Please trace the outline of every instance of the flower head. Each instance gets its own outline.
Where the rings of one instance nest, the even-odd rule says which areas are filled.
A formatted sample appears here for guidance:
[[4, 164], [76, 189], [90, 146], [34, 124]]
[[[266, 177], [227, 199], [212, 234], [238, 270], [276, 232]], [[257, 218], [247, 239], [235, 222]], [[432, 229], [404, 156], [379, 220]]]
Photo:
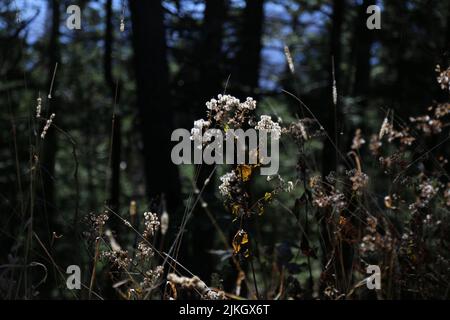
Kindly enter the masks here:
[[266, 115], [261, 115], [260, 120], [255, 127], [255, 129], [261, 130], [265, 130], [271, 132], [272, 136], [277, 140], [280, 138], [281, 134], [281, 128], [278, 122], [276, 122], [272, 121], [271, 117]]

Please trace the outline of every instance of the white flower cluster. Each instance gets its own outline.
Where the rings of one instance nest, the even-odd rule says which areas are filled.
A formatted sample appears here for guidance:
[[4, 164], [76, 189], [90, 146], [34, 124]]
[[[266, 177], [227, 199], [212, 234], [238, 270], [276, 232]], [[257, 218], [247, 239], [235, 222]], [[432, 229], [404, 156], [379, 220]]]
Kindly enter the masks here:
[[55, 115], [53, 112], [50, 117], [47, 121], [41, 134], [41, 138], [44, 139], [45, 139], [46, 134], [48, 130], [52, 123], [55, 116]]
[[431, 183], [427, 182], [420, 184], [419, 188], [420, 188], [421, 193], [420, 194], [421, 198], [426, 199], [424, 200], [429, 200], [434, 197], [437, 193], [439, 189], [440, 188], [435, 188]]
[[356, 131], [355, 135], [353, 139], [351, 149], [354, 150], [359, 150], [366, 142], [362, 135], [361, 129], [358, 128]]
[[138, 245], [136, 257], [143, 260], [148, 259], [154, 256], [154, 253], [152, 249], [149, 245], [142, 241], [141, 243], [140, 241]]
[[350, 180], [352, 183], [352, 190], [358, 192], [356, 193], [360, 194], [362, 189], [367, 186], [369, 180], [369, 176], [366, 174], [360, 171], [354, 169], [352, 170], [347, 171], [347, 175], [348, 175]]
[[169, 273], [167, 276], [167, 280], [173, 285], [178, 285], [186, 289], [194, 290], [201, 295], [202, 298], [208, 300], [225, 300], [225, 294], [223, 291], [219, 291], [211, 290], [201, 279], [196, 276], [190, 278], [179, 276], [174, 273]]
[[272, 121], [271, 117], [266, 115], [261, 115], [260, 120], [255, 127], [255, 129], [261, 130], [265, 130], [270, 131], [273, 137], [277, 140], [280, 138], [281, 134], [281, 128], [278, 122], [276, 122]]
[[[201, 119], [194, 122], [194, 128], [191, 129], [191, 135], [190, 139], [193, 141], [197, 141], [198, 143], [197, 149], [202, 149], [202, 143], [206, 143], [211, 141], [213, 136], [218, 132], [216, 131], [221, 131], [218, 129], [208, 129], [210, 125], [210, 122], [203, 119]], [[205, 132], [203, 132], [204, 130], [205, 128]]]
[[431, 181], [423, 181], [419, 186], [420, 195], [419, 196], [415, 203], [409, 205], [408, 208], [414, 213], [415, 213], [421, 208], [426, 208], [437, 194], [439, 190], [439, 187], [436, 187], [432, 185]]
[[437, 81], [440, 85], [442, 90], [450, 90], [450, 68], [442, 71], [440, 66], [438, 65], [436, 69], [439, 73], [439, 76], [437, 77]]
[[141, 287], [146, 288], [152, 289], [156, 284], [159, 279], [160, 279], [164, 272], [164, 270], [162, 266], [157, 266], [154, 270], [150, 270], [145, 272], [144, 280], [140, 283]]
[[199, 119], [199, 120], [194, 121], [194, 128], [191, 129], [191, 140], [193, 141], [197, 141], [204, 142], [204, 140], [203, 139], [207, 137], [203, 137], [203, 128], [207, 128], [210, 126], [210, 122], [203, 119]]
[[124, 270], [127, 270], [132, 262], [132, 259], [128, 257], [128, 251], [124, 250], [119, 250], [121, 251], [108, 251], [102, 252], [101, 257], [109, 260], [115, 265]]
[[239, 99], [229, 95], [218, 95], [217, 99], [213, 98], [208, 102], [206, 102], [206, 106], [208, 110], [214, 111], [218, 112], [224, 110], [229, 111], [239, 106], [240, 102]]
[[249, 97], [247, 97], [245, 102], [241, 103], [240, 102], [239, 109], [255, 110], [256, 108], [256, 102], [253, 98]]
[[219, 187], [219, 190], [222, 196], [225, 196], [230, 194], [231, 188], [231, 183], [235, 181], [236, 181], [237, 177], [234, 171], [230, 171], [232, 172], [227, 173], [221, 177], [220, 176], [220, 181], [221, 179], [222, 183]]
[[219, 94], [217, 99], [212, 99], [208, 102], [206, 104], [207, 109], [213, 111], [217, 112], [224, 111], [230, 111], [234, 109], [238, 109], [242, 110], [246, 109], [248, 110], [252, 110], [256, 109], [256, 102], [252, 97], [248, 97], [245, 102], [242, 102], [237, 98], [230, 95], [223, 95]]
[[144, 237], [151, 236], [153, 236], [155, 233], [159, 228], [160, 224], [157, 214], [149, 212], [145, 212], [144, 215], [145, 222], [145, 226]]

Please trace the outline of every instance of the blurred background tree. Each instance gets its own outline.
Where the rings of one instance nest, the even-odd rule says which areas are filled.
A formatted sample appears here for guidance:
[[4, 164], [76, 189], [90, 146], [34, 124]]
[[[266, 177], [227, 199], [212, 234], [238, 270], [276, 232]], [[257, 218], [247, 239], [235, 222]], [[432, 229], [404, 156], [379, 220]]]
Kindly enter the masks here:
[[[376, 131], [388, 108], [404, 118], [421, 113], [437, 97], [446, 98], [435, 83], [435, 65], [449, 66], [450, 3], [443, 1], [413, 0], [396, 1], [340, 0], [219, 0], [215, 1], [185, 0], [149, 1], [125, 0], [77, 1], [82, 13], [82, 30], [66, 29], [66, 8], [73, 2], [64, 0], [0, 0], [0, 244], [0, 264], [41, 262], [48, 266], [49, 281], [35, 290], [48, 297], [65, 296], [58, 272], [48, 254], [63, 268], [71, 264], [81, 264], [89, 271], [94, 254], [82, 244], [84, 226], [82, 222], [90, 213], [104, 210], [106, 206], [124, 216], [129, 215], [131, 201], [136, 201], [139, 214], [145, 211], [168, 212], [170, 218], [169, 233], [163, 244], [169, 247], [177, 233], [190, 195], [203, 186], [213, 167], [175, 166], [170, 159], [170, 134], [175, 127], [191, 128], [193, 121], [205, 116], [205, 102], [225, 91], [242, 99], [251, 96], [258, 100], [264, 112], [287, 120], [305, 116], [305, 111], [282, 89], [297, 95], [308, 105], [322, 122], [332, 140], [313, 146], [313, 154], [324, 176], [345, 166], [330, 141], [343, 151], [348, 150], [356, 127], [368, 132]], [[216, 252], [224, 247], [204, 210], [198, 203], [180, 245], [179, 259], [208, 282], [215, 273], [230, 272], [231, 264]], [[263, 247], [281, 243], [296, 231], [289, 229], [295, 219], [275, 205], [271, 214], [263, 217], [267, 223], [256, 230]], [[231, 226], [231, 218], [218, 198], [215, 172], [202, 197], [218, 224], [225, 230]], [[29, 283], [38, 284], [43, 270], [28, 267], [13, 271], [17, 290], [6, 293], [11, 297], [32, 297]], [[57, 114], [54, 121], [59, 129], [50, 129], [44, 141], [39, 138], [43, 124], [34, 120], [37, 97], [42, 99], [43, 115]], [[381, 30], [366, 29], [366, 7], [377, 3], [382, 9]], [[292, 175], [295, 171], [295, 151], [287, 144], [281, 173]], [[122, 233], [120, 220], [112, 217], [115, 234], [121, 242], [132, 243], [135, 239]], [[286, 62], [285, 45], [289, 48], [295, 68], [293, 73]], [[110, 279], [95, 283], [99, 292], [105, 291]], [[333, 105], [333, 81], [337, 87], [337, 105]], [[295, 205], [293, 197], [285, 199], [288, 207]], [[385, 181], [380, 179], [375, 189], [384, 187]], [[89, 274], [85, 272], [83, 281], [89, 283]], [[270, 267], [262, 262], [261, 272]], [[300, 277], [308, 277], [308, 272], [303, 270]], [[261, 191], [260, 184], [256, 183], [254, 189]], [[328, 252], [324, 238], [324, 255]]]

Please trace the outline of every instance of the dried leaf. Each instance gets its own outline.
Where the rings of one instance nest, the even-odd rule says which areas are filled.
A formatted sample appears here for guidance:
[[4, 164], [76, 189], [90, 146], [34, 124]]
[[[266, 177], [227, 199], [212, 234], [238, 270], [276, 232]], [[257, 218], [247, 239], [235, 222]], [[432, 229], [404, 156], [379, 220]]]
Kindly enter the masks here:
[[337, 223], [341, 226], [345, 226], [346, 225], [348, 221], [346, 217], [342, 216], [339, 217], [339, 222]]
[[239, 204], [235, 203], [233, 204], [232, 205], [232, 214], [237, 216], [239, 214], [240, 210], [240, 208], [241, 208]]
[[168, 286], [165, 293], [166, 299], [173, 300], [177, 300], [178, 295], [176, 287], [176, 285], [170, 281], [167, 281]]
[[245, 182], [249, 180], [251, 176], [252, 172], [252, 166], [248, 165], [239, 165], [239, 167], [238, 168], [243, 182]]
[[242, 246], [247, 244], [249, 241], [247, 232], [246, 232], [242, 229], [238, 231], [234, 237], [232, 243], [234, 254], [241, 252]]
[[397, 207], [393, 205], [393, 198], [395, 197], [392, 197], [389, 195], [384, 198], [384, 203], [386, 207], [387, 208], [392, 210], [396, 210], [397, 208]]

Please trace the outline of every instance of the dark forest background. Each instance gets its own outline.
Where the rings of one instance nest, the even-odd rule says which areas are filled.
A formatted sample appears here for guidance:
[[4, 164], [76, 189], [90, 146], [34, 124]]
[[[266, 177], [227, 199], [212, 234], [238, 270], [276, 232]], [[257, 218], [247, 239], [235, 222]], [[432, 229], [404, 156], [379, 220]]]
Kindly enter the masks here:
[[[218, 168], [205, 189], [204, 182], [211, 174], [211, 167], [175, 166], [170, 159], [172, 131], [176, 128], [192, 128], [194, 120], [205, 117], [205, 102], [223, 92], [241, 98], [252, 97], [258, 101], [258, 113], [271, 115], [288, 123], [304, 116], [295, 95], [308, 106], [344, 153], [349, 150], [357, 127], [365, 134], [377, 133], [388, 111], [403, 120], [426, 113], [429, 106], [447, 100], [448, 96], [436, 82], [436, 65], [448, 68], [450, 51], [450, 2], [433, 0], [378, 1], [358, 0], [216, 0], [212, 1], [178, 0], [26, 1], [0, 0], [0, 294], [6, 298], [95, 298], [116, 298], [121, 296], [112, 286], [117, 268], [101, 261], [95, 266], [97, 275], [92, 284], [92, 263], [96, 256], [95, 239], [89, 239], [88, 232], [91, 214], [112, 211], [125, 218], [137, 211], [134, 223], [138, 225], [147, 211], [170, 216], [168, 233], [153, 240], [162, 251], [168, 250], [178, 234], [187, 210], [192, 207], [193, 214], [183, 231], [177, 258], [180, 263], [211, 286], [235, 293], [237, 271], [230, 261], [231, 250], [224, 246], [215, 227], [221, 228], [228, 244], [238, 228], [217, 191], [218, 178], [227, 168]], [[241, 296], [251, 295], [259, 283], [256, 297], [303, 298], [322, 296], [321, 269], [327, 259], [308, 254], [292, 257], [300, 236], [294, 218], [284, 208], [294, 208], [306, 199], [306, 185], [290, 195], [282, 194], [250, 228], [250, 238], [257, 239], [259, 262], [241, 263], [250, 283], [242, 284]], [[329, 140], [319, 140], [308, 145], [312, 166], [310, 174], [345, 170]], [[116, 215], [110, 213], [109, 222], [114, 238], [124, 247], [135, 245], [137, 240]], [[88, 287], [74, 293], [65, 289], [65, 268], [73, 264], [81, 266], [83, 283]], [[282, 145], [280, 173], [286, 176], [296, 171], [296, 148], [290, 144]], [[366, 29], [366, 7], [377, 3], [381, 9], [381, 30]], [[381, 206], [391, 180], [381, 175], [370, 180], [376, 199]], [[81, 7], [81, 30], [68, 30], [66, 9], [71, 3]], [[44, 123], [34, 120], [38, 96], [42, 98], [42, 114], [45, 119], [56, 114], [44, 140], [39, 137]], [[284, 269], [285, 291], [271, 281], [272, 268]], [[311, 248], [320, 248], [320, 238], [311, 217]], [[433, 137], [422, 142], [422, 153], [441, 142]], [[333, 81], [337, 82], [338, 101], [333, 110]], [[265, 189], [262, 181], [255, 181], [251, 188], [257, 192]], [[285, 52], [287, 47], [296, 70], [291, 70]], [[369, 150], [360, 150], [360, 157], [372, 159]], [[444, 144], [432, 153], [448, 152]], [[199, 190], [202, 198], [193, 206]]]

